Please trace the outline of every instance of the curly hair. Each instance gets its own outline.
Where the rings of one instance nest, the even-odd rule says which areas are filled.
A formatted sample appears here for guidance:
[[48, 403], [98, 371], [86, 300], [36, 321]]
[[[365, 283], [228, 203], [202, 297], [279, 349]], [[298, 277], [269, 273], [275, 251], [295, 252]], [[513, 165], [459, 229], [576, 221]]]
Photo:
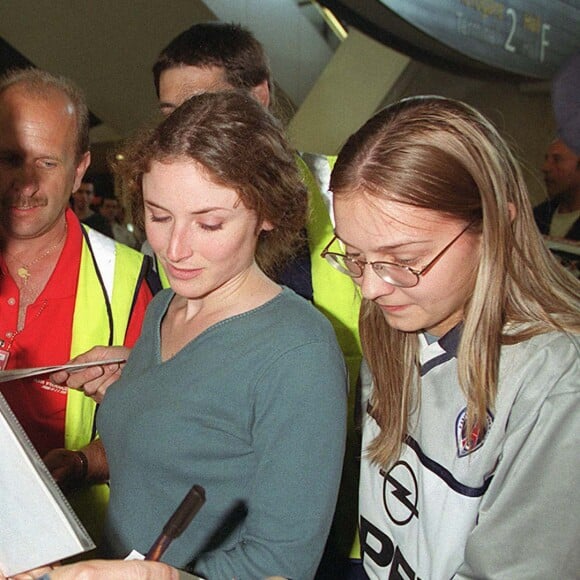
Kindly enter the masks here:
[[308, 211], [308, 196], [296, 164], [295, 153], [287, 141], [281, 124], [254, 99], [242, 90], [200, 94], [187, 100], [157, 127], [143, 132], [132, 141], [114, 163], [114, 168], [123, 181], [124, 193], [128, 199], [133, 218], [138, 225], [143, 226], [142, 177], [148, 172], [153, 161], [167, 163], [173, 160], [191, 160], [201, 165], [215, 183], [235, 189], [245, 207], [256, 212], [258, 223], [266, 221], [273, 225], [272, 231], [261, 231], [256, 252], [257, 263], [267, 275], [275, 276], [284, 265], [304, 244], [303, 233]]

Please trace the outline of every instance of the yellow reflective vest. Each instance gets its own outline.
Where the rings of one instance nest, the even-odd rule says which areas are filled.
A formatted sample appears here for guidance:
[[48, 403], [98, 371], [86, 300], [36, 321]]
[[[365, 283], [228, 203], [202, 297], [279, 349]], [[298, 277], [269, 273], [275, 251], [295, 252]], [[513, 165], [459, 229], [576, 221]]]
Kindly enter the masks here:
[[[347, 438], [342, 480], [335, 517], [329, 540], [342, 555], [359, 559], [360, 553], [357, 529], [358, 484], [360, 446], [355, 429], [355, 402], [362, 355], [358, 326], [360, 303], [360, 294], [352, 279], [337, 271], [320, 255], [334, 234], [333, 225], [317, 181], [304, 160], [298, 156], [297, 161], [309, 193], [310, 218], [307, 224], [307, 230], [311, 261], [311, 270], [314, 304], [332, 323], [345, 358], [349, 375], [349, 388]], [[328, 161], [332, 168], [335, 158], [330, 157]]]
[[307, 223], [308, 240], [311, 259], [311, 270], [314, 305], [328, 317], [334, 328], [348, 366], [351, 390], [353, 391], [359, 374], [361, 359], [361, 349], [358, 328], [358, 318], [360, 306], [360, 296], [355, 285], [351, 279], [335, 269], [324, 259], [319, 256], [334, 234], [332, 222], [316, 179], [303, 159], [298, 156], [297, 161], [309, 194], [310, 217]]
[[[140, 253], [113, 240], [83, 225], [83, 237], [78, 284], [73, 319], [72, 337], [70, 357], [74, 357], [98, 345], [123, 345], [133, 306], [146, 273], [145, 257]], [[96, 403], [81, 391], [68, 390], [65, 420], [65, 448], [76, 450], [89, 444], [95, 435], [95, 417]], [[95, 542], [99, 544], [109, 492], [108, 485], [95, 485], [75, 491], [68, 499]]]

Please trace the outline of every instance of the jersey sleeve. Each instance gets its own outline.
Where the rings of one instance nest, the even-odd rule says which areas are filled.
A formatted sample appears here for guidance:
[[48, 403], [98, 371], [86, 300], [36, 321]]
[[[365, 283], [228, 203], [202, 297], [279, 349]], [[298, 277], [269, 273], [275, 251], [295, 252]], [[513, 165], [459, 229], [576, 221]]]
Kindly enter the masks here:
[[[557, 359], [538, 361], [535, 374], [528, 373], [527, 380], [534, 382], [549, 394], [526, 418], [524, 412], [516, 410], [512, 425], [508, 424], [504, 444], [493, 481], [481, 504], [478, 522], [467, 541], [464, 561], [454, 578], [574, 578], [580, 569], [580, 553], [577, 548], [580, 535], [580, 506], [575, 493], [580, 476], [580, 463], [578, 459], [580, 414], [579, 370], [578, 352], [573, 349], [567, 360]], [[533, 397], [526, 401], [525, 393], [521, 400], [514, 403], [524, 410], [531, 407]]]
[[271, 366], [256, 386], [252, 434], [258, 459], [258, 466], [241, 540], [233, 549], [214, 551], [200, 559], [195, 568], [196, 573], [208, 578], [259, 578], [276, 575], [297, 580], [313, 577], [324, 547], [333, 515], [340, 481], [345, 442], [347, 381], [344, 363], [337, 345], [314, 341], [284, 353]]

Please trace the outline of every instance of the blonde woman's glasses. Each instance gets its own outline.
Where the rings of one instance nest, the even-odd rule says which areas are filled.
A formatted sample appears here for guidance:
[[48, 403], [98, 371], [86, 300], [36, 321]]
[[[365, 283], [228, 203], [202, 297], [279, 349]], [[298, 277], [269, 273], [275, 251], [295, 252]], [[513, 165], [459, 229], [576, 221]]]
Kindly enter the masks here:
[[419, 283], [420, 277], [425, 275], [445, 253], [469, 228], [475, 222], [470, 222], [467, 226], [446, 245], [429, 263], [419, 270], [408, 266], [385, 261], [366, 261], [354, 258], [345, 254], [329, 251], [329, 249], [338, 237], [334, 236], [322, 252], [321, 257], [325, 258], [336, 270], [353, 278], [360, 278], [363, 274], [366, 265], [371, 266], [374, 272], [384, 281], [394, 286], [405, 288], [410, 288], [415, 286]]

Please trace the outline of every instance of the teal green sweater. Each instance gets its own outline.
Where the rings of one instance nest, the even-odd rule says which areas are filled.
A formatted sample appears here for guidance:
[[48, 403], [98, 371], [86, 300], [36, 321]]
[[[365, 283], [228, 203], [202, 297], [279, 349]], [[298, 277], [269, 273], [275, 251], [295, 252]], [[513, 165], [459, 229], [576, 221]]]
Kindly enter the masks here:
[[174, 294], [169, 289], [159, 293], [149, 307], [140, 340], [134, 348], [120, 380], [109, 389], [98, 413], [98, 428], [105, 446], [110, 469], [111, 496], [106, 527], [106, 551], [108, 556], [123, 557], [133, 548], [145, 554], [193, 483], [206, 489], [206, 503], [185, 533], [170, 546], [163, 560], [177, 567], [191, 570], [210, 579], [259, 579], [273, 574], [297, 580], [313, 578], [326, 540], [336, 500], [344, 448], [347, 383], [344, 362], [330, 323], [315, 308], [286, 288], [277, 297], [253, 311], [224, 320], [202, 333], [169, 361], [160, 362], [160, 323]]

